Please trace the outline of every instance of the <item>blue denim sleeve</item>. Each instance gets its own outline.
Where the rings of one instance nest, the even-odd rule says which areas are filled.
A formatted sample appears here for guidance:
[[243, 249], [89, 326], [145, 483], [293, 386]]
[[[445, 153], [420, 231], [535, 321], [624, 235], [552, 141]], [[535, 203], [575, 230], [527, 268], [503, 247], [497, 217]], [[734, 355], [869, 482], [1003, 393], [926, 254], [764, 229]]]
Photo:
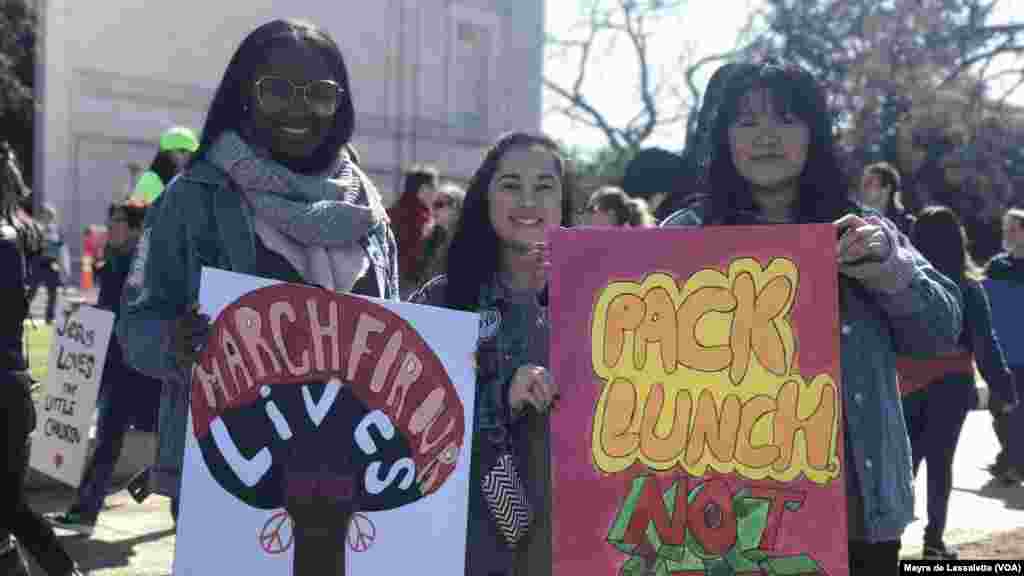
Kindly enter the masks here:
[[182, 202], [188, 199], [188, 191], [179, 189], [180, 181], [162, 195], [159, 203], [150, 208], [122, 296], [121, 311], [116, 328], [125, 361], [129, 366], [150, 377], [162, 380], [181, 379], [180, 370], [174, 361], [173, 344], [173, 330], [176, 318], [186, 310], [189, 302], [196, 301], [199, 274], [198, 261], [192, 252], [189, 219], [190, 210]]
[[397, 242], [390, 224], [387, 228], [388, 264], [389, 299], [394, 300], [400, 300], [398, 257], [398, 251]]
[[1013, 375], [1007, 364], [1002, 348], [992, 326], [991, 310], [987, 295], [982, 284], [974, 280], [968, 280], [963, 287], [965, 329], [969, 330], [969, 335], [975, 359], [982, 376], [988, 385], [994, 397], [1007, 404], [1017, 404], [1018, 396]]
[[[873, 296], [875, 301], [885, 312], [892, 330], [897, 355], [926, 356], [952, 351], [956, 349], [962, 326], [962, 298], [958, 285], [937, 271], [890, 221], [880, 219], [891, 240], [892, 252], [885, 262], [864, 264], [844, 273], [857, 277]], [[868, 274], [863, 273], [867, 267], [877, 268]]]

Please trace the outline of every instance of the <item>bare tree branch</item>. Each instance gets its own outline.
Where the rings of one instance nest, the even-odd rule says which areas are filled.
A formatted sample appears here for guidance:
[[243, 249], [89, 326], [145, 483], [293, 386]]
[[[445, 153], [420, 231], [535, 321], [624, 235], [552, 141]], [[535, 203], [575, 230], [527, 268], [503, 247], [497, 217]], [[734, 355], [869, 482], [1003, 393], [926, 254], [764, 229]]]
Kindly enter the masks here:
[[544, 86], [566, 100], [591, 119], [585, 122], [602, 131], [608, 139], [611, 146], [617, 150], [621, 150], [623, 144], [619, 141], [621, 136], [598, 110], [592, 106], [586, 98], [578, 92], [573, 93], [567, 90], [545, 78], [543, 81]]
[[[600, 131], [604, 136], [610, 149], [617, 153], [634, 152], [661, 127], [676, 123], [686, 117], [688, 110], [685, 85], [680, 70], [687, 70], [688, 59], [681, 58], [678, 66], [665, 66], [664, 55], [657, 51], [655, 42], [659, 34], [665, 34], [665, 23], [678, 15], [688, 0], [592, 0], [581, 7], [581, 20], [563, 37], [549, 38], [550, 57], [557, 53], [564, 62], [574, 62], [572, 71], [557, 78], [549, 74], [544, 77], [543, 85], [561, 101], [558, 113], [573, 121]], [[623, 123], [616, 113], [599, 108], [600, 97], [590, 81], [594, 73], [590, 69], [598, 66], [613, 48], [617, 59], [627, 54], [633, 65], [629, 67], [631, 77], [624, 77], [621, 70], [612, 71], [617, 84], [627, 86], [632, 83], [639, 106], [634, 115]]]
[[1019, 77], [1015, 84], [1010, 88], [1004, 92], [1002, 96], [997, 99], [998, 104], [1001, 106], [1005, 104], [1008, 98], [1012, 95], [1022, 86], [1024, 86], [1024, 70], [1017, 70], [1016, 72], [1019, 76]]
[[643, 29], [643, 14], [634, 13], [633, 8], [634, 4], [633, 0], [619, 0], [625, 17], [626, 33], [633, 46], [639, 66], [640, 76], [640, 96], [646, 115], [647, 120], [637, 136], [639, 141], [646, 139], [653, 132], [658, 120], [658, 110], [651, 87], [650, 69], [648, 60], [646, 39]]

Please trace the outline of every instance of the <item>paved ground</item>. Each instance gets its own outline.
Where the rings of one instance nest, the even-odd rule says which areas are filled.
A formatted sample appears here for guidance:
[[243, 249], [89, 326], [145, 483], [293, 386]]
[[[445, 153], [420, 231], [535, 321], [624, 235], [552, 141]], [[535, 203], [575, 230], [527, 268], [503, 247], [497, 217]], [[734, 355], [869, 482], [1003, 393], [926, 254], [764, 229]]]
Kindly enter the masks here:
[[[991, 426], [991, 418], [987, 412], [975, 411], [969, 415], [960, 439], [954, 462], [954, 491], [951, 499], [946, 536], [947, 545], [955, 545], [982, 540], [995, 534], [1024, 527], [1024, 485], [1006, 487], [993, 483], [985, 467], [993, 461], [998, 450], [998, 444]], [[913, 523], [904, 534], [903, 551], [905, 555], [919, 554], [922, 542], [926, 511], [926, 468], [923, 464], [916, 481], [916, 515], [922, 519]]]
[[[57, 532], [68, 551], [91, 576], [165, 576], [171, 574], [175, 542], [174, 529], [169, 510], [169, 499], [152, 495], [140, 506], [126, 492], [122, 491], [108, 498], [106, 507], [100, 517], [94, 534], [89, 538], [78, 536], [62, 531]], [[31, 495], [32, 506], [39, 512], [63, 511], [73, 497], [71, 491], [63, 492], [38, 492]], [[35, 568], [33, 575], [42, 575], [41, 570]]]

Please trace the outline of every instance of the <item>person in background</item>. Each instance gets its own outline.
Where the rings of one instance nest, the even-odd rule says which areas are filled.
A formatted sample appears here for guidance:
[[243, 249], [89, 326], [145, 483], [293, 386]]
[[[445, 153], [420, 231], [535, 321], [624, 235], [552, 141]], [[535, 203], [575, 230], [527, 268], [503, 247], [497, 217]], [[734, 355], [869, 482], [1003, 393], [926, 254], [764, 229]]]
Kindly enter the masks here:
[[163, 381], [156, 462], [151, 472], [153, 491], [172, 498], [172, 514], [177, 520], [192, 367], [209, 336], [210, 318], [199, 314], [198, 300], [202, 266], [287, 282], [317, 285], [329, 291], [398, 300], [397, 248], [378, 190], [358, 165], [350, 147], [356, 117], [347, 68], [337, 43], [326, 31], [308, 22], [276, 19], [252, 31], [233, 54], [207, 113], [200, 146], [188, 167], [148, 211], [129, 276], [126, 280], [116, 330], [127, 363], [140, 372]]
[[[1024, 417], [1024, 411], [1018, 410], [1012, 415], [996, 415], [993, 424], [1001, 448], [994, 463], [989, 467], [989, 471], [996, 479], [1005, 484], [1013, 484], [1024, 482]], [[985, 276], [990, 279], [1010, 282], [1024, 287], [1024, 208], [1011, 208], [1004, 213], [1002, 224], [1002, 240], [1004, 251], [992, 257], [985, 267]], [[1024, 365], [1012, 364], [1010, 367], [1018, 382], [1024, 381]], [[1008, 349], [1024, 346], [1023, 342], [1003, 342], [1003, 346]], [[1013, 312], [1004, 310], [995, 310], [996, 315]]]
[[810, 73], [797, 66], [768, 61], [759, 63], [739, 63], [729, 71], [711, 116], [711, 145], [705, 149], [710, 156], [697, 162], [706, 167], [709, 197], [703, 203], [669, 216], [661, 226], [710, 226], [832, 223], [837, 232], [837, 245], [819, 247], [838, 261], [841, 374], [845, 411], [845, 474], [847, 501], [849, 568], [853, 576], [891, 574], [897, 569], [902, 533], [913, 517], [913, 486], [911, 454], [897, 386], [896, 354], [930, 355], [954, 349], [962, 326], [960, 295], [957, 285], [937, 271], [904, 239], [893, 223], [845, 198], [849, 188], [836, 156], [832, 122], [824, 91]]
[[37, 220], [43, 227], [44, 239], [43, 252], [33, 259], [32, 266], [30, 298], [34, 300], [40, 286], [46, 286], [46, 296], [45, 321], [51, 325], [54, 321], [58, 291], [69, 271], [64, 269], [61, 264], [65, 247], [64, 235], [60, 227], [56, 208], [51, 203], [43, 203]]
[[169, 129], [161, 135], [158, 151], [150, 165], [149, 169], [142, 174], [137, 182], [131, 199], [144, 204], [152, 204], [162, 193], [171, 180], [187, 166], [193, 154], [198, 150], [199, 140], [192, 129], [182, 126], [177, 126]]
[[33, 384], [23, 349], [24, 321], [28, 315], [29, 304], [26, 279], [27, 266], [24, 247], [30, 233], [15, 214], [19, 198], [27, 196], [30, 192], [24, 183], [15, 156], [9, 146], [0, 145], [0, 273], [0, 359], [0, 437], [5, 455], [5, 463], [0, 469], [0, 567], [5, 568], [5, 574], [27, 574], [26, 563], [19, 547], [24, 547], [48, 576], [72, 576], [81, 574], [75, 563], [57, 539], [53, 530], [29, 505], [23, 488], [29, 461], [29, 435], [37, 426], [35, 405], [31, 396]]
[[[548, 371], [549, 330], [546, 307], [547, 272], [550, 265], [545, 233], [549, 228], [572, 225], [573, 175], [557, 144], [546, 136], [512, 132], [497, 139], [470, 181], [463, 212], [451, 244], [446, 274], [428, 282], [410, 298], [412, 302], [481, 313], [481, 329], [477, 356], [477, 401], [471, 462], [466, 575], [551, 575], [552, 566], [551, 474], [549, 416], [560, 394]], [[507, 543], [488, 507], [482, 484], [485, 475], [499, 459], [510, 453], [534, 518], [524, 541]]]
[[677, 187], [681, 175], [682, 163], [681, 157], [661, 148], [648, 148], [638, 152], [632, 160], [626, 166], [621, 186], [622, 190], [630, 197], [643, 199], [647, 202], [649, 210], [653, 213], [657, 213], [662, 204], [666, 201]]
[[[116, 333], [111, 335], [99, 392], [100, 397], [95, 450], [85, 469], [84, 477], [77, 491], [77, 501], [65, 512], [46, 516], [54, 526], [91, 536], [109, 488], [128, 428], [133, 425], [139, 430], [153, 432], [160, 398], [160, 381], [147, 377], [125, 365]], [[99, 272], [101, 283], [97, 307], [120, 315], [122, 289], [130, 271], [135, 248], [141, 234], [146, 211], [146, 205], [132, 201], [111, 205], [108, 224], [110, 233], [105, 263]]]
[[447, 267], [447, 256], [456, 225], [460, 217], [465, 196], [465, 190], [457, 184], [450, 182], [445, 182], [440, 187], [432, 205], [432, 213], [435, 224], [424, 246], [424, 252], [425, 264], [422, 276], [424, 282], [444, 273]]
[[956, 350], [936, 357], [924, 358], [902, 357], [897, 360], [901, 388], [915, 389], [903, 397], [904, 415], [911, 443], [914, 475], [923, 459], [927, 464], [928, 485], [927, 524], [924, 534], [924, 557], [931, 559], [955, 559], [958, 555], [946, 546], [943, 539], [950, 495], [953, 487], [953, 461], [962, 426], [970, 409], [977, 403], [975, 383], [975, 361], [992, 394], [988, 408], [995, 418], [1008, 414], [1017, 406], [1018, 398], [1013, 375], [1006, 363], [1000, 344], [993, 331], [988, 297], [980, 281], [981, 273], [968, 252], [966, 233], [957, 215], [949, 207], [929, 206], [917, 215], [910, 238], [911, 243], [943, 275], [958, 282], [963, 298], [963, 330]]
[[431, 166], [417, 166], [405, 173], [404, 188], [401, 197], [388, 211], [396, 238], [399, 255], [399, 273], [401, 293], [404, 297], [413, 291], [429, 278], [425, 278], [426, 261], [425, 246], [435, 226], [433, 206], [439, 188], [439, 174], [437, 169]]
[[646, 202], [641, 198], [630, 198], [619, 188], [612, 186], [606, 186], [599, 189], [592, 194], [587, 205], [582, 211], [580, 220], [583, 224], [591, 226], [602, 226], [644, 228], [653, 227], [655, 223]]
[[859, 200], [865, 206], [883, 215], [895, 224], [900, 231], [905, 235], [909, 234], [914, 220], [913, 215], [906, 210], [902, 203], [901, 178], [897, 169], [887, 162], [880, 162], [866, 166], [863, 170], [860, 185], [860, 193]]
[[454, 234], [454, 229], [461, 215], [466, 193], [462, 187], [454, 182], [447, 181], [442, 183], [432, 204], [432, 213], [436, 226], [447, 231], [449, 235]]
[[991, 258], [986, 265], [985, 275], [989, 278], [995, 280], [1007, 280], [1024, 284], [1024, 208], [1011, 208], [1005, 212], [1002, 222], [1002, 237], [1003, 251]]

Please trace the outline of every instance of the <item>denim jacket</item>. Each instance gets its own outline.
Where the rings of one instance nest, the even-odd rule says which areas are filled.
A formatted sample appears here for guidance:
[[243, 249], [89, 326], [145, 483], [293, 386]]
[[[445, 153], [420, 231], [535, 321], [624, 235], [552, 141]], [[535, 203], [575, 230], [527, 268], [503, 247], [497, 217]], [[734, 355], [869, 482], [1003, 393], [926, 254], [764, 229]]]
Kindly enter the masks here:
[[[472, 494], [470, 499], [469, 544], [472, 549], [467, 573], [506, 573], [544, 575], [551, 573], [551, 467], [548, 419], [531, 411], [520, 417], [511, 415], [507, 402], [509, 387], [516, 370], [525, 363], [548, 367], [549, 333], [546, 308], [531, 296], [512, 294], [495, 281], [485, 286], [479, 298], [480, 327], [477, 360], [475, 432], [472, 484], [477, 486], [482, 474], [480, 453], [488, 448], [481, 443], [508, 439], [515, 454], [531, 505], [535, 512], [529, 541], [514, 554], [502, 544], [495, 549], [498, 539], [489, 533], [492, 521], [480, 495]], [[428, 282], [410, 297], [410, 302], [438, 306], [445, 305], [446, 277], [440, 276]]]
[[[512, 377], [520, 365], [528, 364], [547, 367], [549, 330], [546, 320], [546, 310], [539, 306], [515, 305], [501, 284], [494, 281], [485, 287], [479, 299], [480, 333], [478, 346], [477, 407], [475, 418], [475, 431], [487, 433], [505, 426], [512, 418], [507, 405], [507, 396]], [[440, 276], [428, 282], [409, 297], [409, 302], [443, 307], [447, 280], [445, 276]]]
[[[125, 284], [120, 315], [116, 329], [126, 362], [141, 373], [165, 381], [159, 418], [160, 436], [154, 475], [154, 491], [171, 496], [175, 495], [183, 455], [190, 375], [176, 367], [173, 350], [173, 331], [175, 319], [183, 315], [198, 300], [202, 266], [215, 267], [240, 273], [258, 275], [257, 239], [249, 206], [224, 172], [201, 160], [174, 180], [148, 211], [129, 276]], [[380, 298], [398, 300], [397, 250], [394, 237], [387, 223], [382, 223], [360, 241], [372, 265], [368, 274], [375, 275]], [[372, 186], [367, 177], [356, 169], [365, 186]]]
[[[850, 539], [875, 542], [899, 540], [905, 527], [912, 521], [914, 501], [911, 456], [898, 388], [895, 361], [897, 353], [925, 357], [955, 349], [962, 327], [961, 296], [958, 285], [935, 270], [891, 223], [885, 221], [894, 251], [892, 258], [899, 259], [902, 273], [911, 276], [897, 290], [882, 290], [858, 281], [841, 282], [839, 299], [841, 379], [844, 399], [846, 469]], [[687, 209], [668, 216], [661, 226], [702, 226], [702, 216], [697, 210]]]

